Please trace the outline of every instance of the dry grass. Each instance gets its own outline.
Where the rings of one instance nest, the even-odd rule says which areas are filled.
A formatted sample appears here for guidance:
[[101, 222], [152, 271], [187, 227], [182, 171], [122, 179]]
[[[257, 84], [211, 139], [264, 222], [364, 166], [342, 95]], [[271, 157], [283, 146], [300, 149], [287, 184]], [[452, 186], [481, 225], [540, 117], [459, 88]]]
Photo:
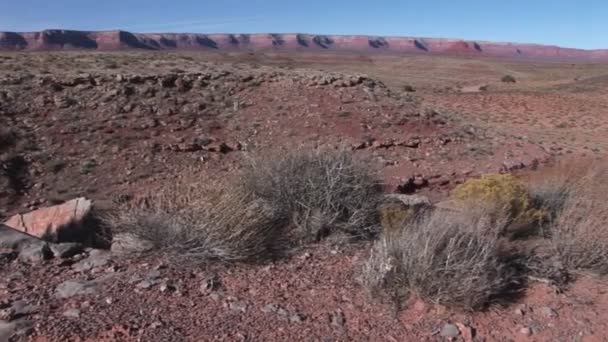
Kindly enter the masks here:
[[170, 188], [149, 196], [138, 204], [132, 204], [105, 218], [106, 224], [112, 228], [113, 233], [128, 232], [153, 243], [157, 249], [165, 250], [184, 256], [202, 260], [218, 259], [225, 261], [253, 261], [272, 257], [281, 251], [281, 235], [285, 224], [280, 215], [271, 205], [260, 199], [254, 198], [242, 188], [237, 187], [229, 188], [216, 184], [210, 186], [192, 185]]
[[344, 150], [296, 150], [279, 157], [276, 155], [252, 160], [243, 173], [243, 183], [245, 188], [257, 197], [265, 200], [287, 217], [293, 225], [296, 239], [306, 242], [317, 241], [334, 233], [341, 232], [357, 237], [372, 237], [379, 231], [377, 209], [381, 196], [381, 190], [368, 163], [356, 160], [351, 152]]
[[549, 236], [563, 264], [570, 270], [587, 270], [602, 274], [608, 274], [608, 228], [606, 224], [608, 220], [608, 202], [605, 201], [605, 197], [608, 192], [608, 164], [600, 161], [588, 162], [559, 165], [551, 171], [554, 176], [550, 178], [546, 177], [547, 184], [543, 188], [553, 189], [540, 192], [535, 188], [538, 193], [542, 193], [545, 202], [555, 210], [554, 218], [549, 228]]
[[403, 230], [385, 233], [375, 244], [370, 257], [364, 267], [364, 284], [375, 294], [388, 294], [398, 302], [411, 294], [437, 303], [469, 309], [479, 309], [496, 300], [510, 289], [513, 284], [514, 274], [498, 254], [498, 237], [491, 233], [496, 231], [491, 220], [486, 216], [474, 216], [469, 213], [440, 211], [436, 211], [430, 214], [408, 221]]
[[104, 220], [114, 233], [126, 232], [152, 242], [157, 249], [172, 251], [177, 254], [194, 257], [199, 260], [218, 259], [226, 261], [250, 261], [274, 257], [294, 245], [305, 242], [316, 241], [336, 232], [344, 232], [357, 237], [372, 237], [378, 228], [377, 207], [381, 197], [377, 184], [368, 168], [362, 163], [354, 160], [348, 151], [297, 151], [284, 156], [274, 155], [268, 158], [256, 159], [239, 175], [229, 183], [204, 185], [197, 183], [169, 188], [148, 196], [137, 204], [131, 204], [108, 216]]

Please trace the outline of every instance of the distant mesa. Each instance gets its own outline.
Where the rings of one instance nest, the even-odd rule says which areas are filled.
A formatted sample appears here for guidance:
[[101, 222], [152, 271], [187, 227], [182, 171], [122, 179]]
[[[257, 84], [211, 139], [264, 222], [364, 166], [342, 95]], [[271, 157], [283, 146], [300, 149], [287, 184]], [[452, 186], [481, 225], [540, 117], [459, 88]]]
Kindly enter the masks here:
[[428, 52], [429, 50], [425, 42], [421, 40], [417, 39], [413, 41], [416, 48], [423, 51]]
[[296, 38], [298, 45], [305, 47], [309, 47], [309, 44], [307, 36], [303, 34], [298, 34], [297, 33]]
[[389, 43], [387, 42], [385, 38], [381, 37], [370, 37], [368, 41], [369, 45], [374, 48], [378, 49], [379, 48], [387, 48], [389, 47]]
[[0, 32], [0, 51], [34, 51], [73, 50], [77, 49], [106, 51], [135, 49], [140, 50], [165, 50], [236, 51], [242, 50], [248, 52], [262, 51], [270, 49], [278, 51], [292, 52], [309, 50], [354, 53], [359, 55], [384, 54], [400, 55], [415, 54], [450, 55], [465, 57], [511, 58], [533, 60], [575, 62], [608, 62], [608, 50], [586, 50], [531, 44], [500, 43], [471, 41], [451, 39], [404, 37], [321, 35], [314, 35], [302, 33], [286, 34], [277, 33], [259, 34], [208, 34], [186, 33], [134, 33], [120, 30], [112, 31], [81, 31], [54, 29], [38, 32]]
[[313, 42], [318, 46], [324, 49], [329, 49], [330, 47], [334, 42], [330, 37], [323, 35], [315, 35], [313, 38]]
[[272, 42], [272, 46], [277, 47], [283, 46], [285, 43], [285, 41], [282, 34], [271, 34], [269, 35], [271, 38]]
[[0, 32], [0, 49], [5, 50], [19, 50], [27, 48], [28, 44], [25, 38], [21, 35], [17, 33], [13, 32]]

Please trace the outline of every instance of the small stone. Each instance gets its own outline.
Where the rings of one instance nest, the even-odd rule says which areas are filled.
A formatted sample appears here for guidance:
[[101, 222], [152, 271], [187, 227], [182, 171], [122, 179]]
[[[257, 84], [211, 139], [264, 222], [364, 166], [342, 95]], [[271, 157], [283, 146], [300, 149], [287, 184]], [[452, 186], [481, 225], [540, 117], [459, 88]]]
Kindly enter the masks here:
[[159, 287], [160, 292], [172, 292], [176, 290], [176, 288], [172, 283], [168, 282], [163, 282]]
[[154, 329], [162, 327], [162, 322], [156, 321], [157, 322], [153, 322], [150, 326], [150, 328]]
[[439, 333], [441, 337], [447, 337], [452, 338], [456, 337], [460, 335], [460, 332], [457, 326], [453, 324], [445, 324], [441, 329]]
[[156, 281], [154, 280], [144, 280], [142, 281], [136, 285], [138, 288], [143, 289], [148, 289], [152, 287], [156, 284]]
[[90, 251], [89, 257], [80, 261], [73, 265], [72, 264], [72, 268], [76, 271], [83, 272], [91, 270], [94, 268], [97, 268], [105, 266], [109, 263], [110, 259], [110, 253], [97, 250]]
[[553, 309], [549, 307], [543, 307], [542, 310], [543, 315], [546, 317], [550, 318], [554, 318], [558, 316], [558, 312]]
[[93, 281], [73, 281], [69, 280], [71, 281], [66, 281], [57, 286], [56, 291], [56, 296], [60, 298], [69, 298], [78, 295], [87, 295], [94, 294], [98, 291], [98, 286], [97, 282]]
[[265, 313], [275, 313], [277, 312], [279, 308], [277, 305], [273, 304], [268, 304], [263, 307], [262, 307], [261, 311]]
[[344, 313], [340, 310], [338, 310], [332, 314], [331, 317], [331, 325], [335, 326], [336, 327], [342, 327], [345, 325], [345, 321], [346, 322]]
[[232, 302], [228, 305], [230, 309], [234, 311], [238, 311], [244, 313], [247, 311], [247, 303], [243, 301], [235, 301], [237, 302]]
[[212, 276], [204, 279], [200, 287], [200, 289], [201, 293], [206, 294], [215, 291], [219, 289], [221, 285], [218, 277], [216, 276]]
[[30, 244], [22, 247], [18, 257], [22, 261], [28, 263], [39, 263], [52, 257], [52, 253], [47, 243], [36, 243], [34, 244]]
[[301, 323], [307, 318], [303, 315], [301, 314], [295, 314], [290, 317], [290, 322], [295, 323]]
[[61, 243], [57, 244], [50, 244], [50, 248], [55, 258], [70, 258], [77, 254], [81, 253], [83, 250], [83, 246], [78, 243]]
[[522, 335], [527, 336], [531, 336], [532, 334], [532, 330], [530, 328], [526, 327], [522, 327], [519, 331]]
[[80, 310], [76, 309], [69, 309], [65, 311], [64, 311], [62, 315], [65, 317], [72, 318], [76, 318], [76, 319], [80, 318]]

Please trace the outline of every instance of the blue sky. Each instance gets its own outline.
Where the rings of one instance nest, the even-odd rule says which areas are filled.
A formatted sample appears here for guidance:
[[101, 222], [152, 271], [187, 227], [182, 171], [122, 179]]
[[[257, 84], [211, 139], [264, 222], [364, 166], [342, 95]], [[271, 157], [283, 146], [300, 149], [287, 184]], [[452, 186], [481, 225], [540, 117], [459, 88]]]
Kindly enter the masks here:
[[338, 34], [354, 34], [459, 38], [480, 40], [540, 43], [582, 48], [608, 48], [608, 0], [443, 0], [412, 1], [380, 0], [299, 0], [197, 0], [173, 1], [145, 0], [0, 0], [0, 31], [31, 31], [53, 28], [92, 30], [121, 29], [137, 32], [164, 32], [245, 33], [268, 32]]

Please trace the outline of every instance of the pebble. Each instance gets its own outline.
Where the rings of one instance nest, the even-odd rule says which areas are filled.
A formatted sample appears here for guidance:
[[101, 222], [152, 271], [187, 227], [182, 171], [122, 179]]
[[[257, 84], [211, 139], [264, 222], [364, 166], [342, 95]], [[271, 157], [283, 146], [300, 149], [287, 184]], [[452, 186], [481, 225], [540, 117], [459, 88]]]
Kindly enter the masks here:
[[69, 309], [65, 311], [64, 311], [62, 315], [65, 317], [74, 318], [80, 318], [80, 310], [76, 309]]
[[520, 333], [523, 335], [528, 336], [532, 335], [532, 333], [531, 329], [527, 327], [524, 327], [520, 329]]
[[439, 333], [441, 337], [456, 337], [460, 335], [460, 332], [457, 326], [453, 324], [445, 324], [441, 329]]
[[542, 310], [543, 315], [550, 318], [554, 318], [558, 316], [558, 312], [553, 309], [547, 306], [548, 307], [543, 307]]

